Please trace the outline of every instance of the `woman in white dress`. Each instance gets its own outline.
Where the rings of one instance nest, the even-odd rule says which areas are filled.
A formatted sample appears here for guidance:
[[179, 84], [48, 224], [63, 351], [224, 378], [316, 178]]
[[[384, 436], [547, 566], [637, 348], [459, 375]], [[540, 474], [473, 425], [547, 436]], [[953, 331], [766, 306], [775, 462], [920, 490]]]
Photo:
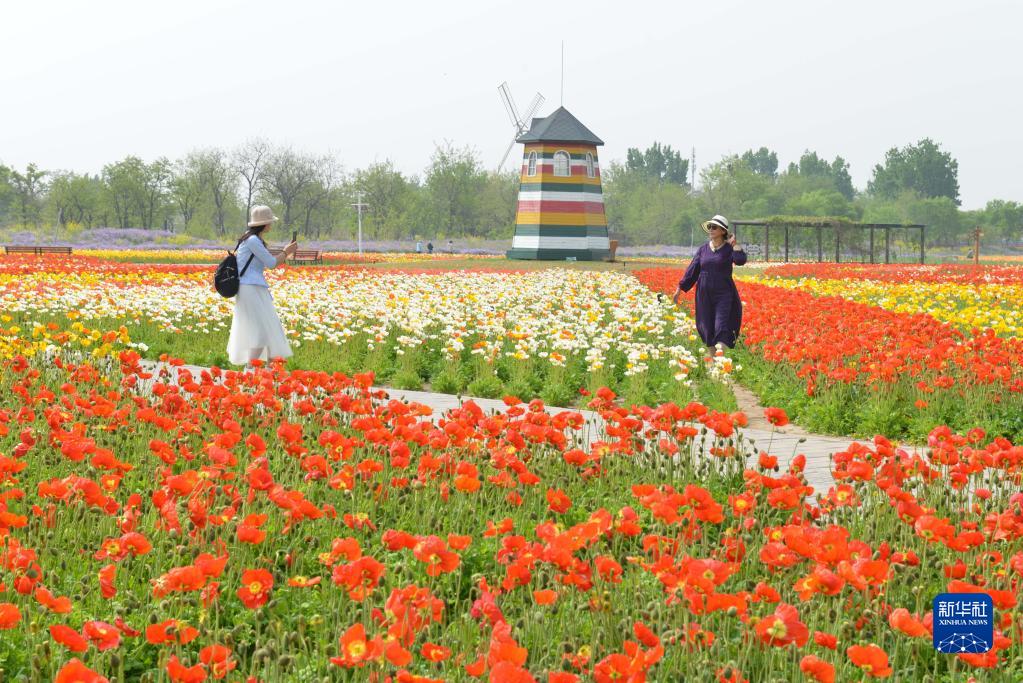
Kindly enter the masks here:
[[263, 236], [270, 230], [275, 217], [268, 206], [252, 206], [247, 230], [240, 239], [236, 252], [239, 271], [245, 270], [239, 277], [240, 287], [235, 299], [235, 309], [227, 347], [228, 359], [235, 365], [247, 365], [254, 361], [290, 357], [292, 352], [270, 294], [263, 272], [265, 268], [273, 268], [283, 265], [296, 251], [297, 243], [293, 241], [285, 247], [283, 255], [274, 257], [267, 248]]

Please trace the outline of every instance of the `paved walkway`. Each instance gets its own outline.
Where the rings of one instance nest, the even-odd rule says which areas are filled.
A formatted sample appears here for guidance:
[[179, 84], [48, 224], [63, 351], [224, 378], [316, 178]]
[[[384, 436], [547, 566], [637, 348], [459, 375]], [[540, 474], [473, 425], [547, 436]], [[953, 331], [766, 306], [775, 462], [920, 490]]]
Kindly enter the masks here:
[[[768, 429], [761, 415], [751, 413], [751, 426], [737, 430], [741, 442], [752, 455], [763, 451], [778, 457], [780, 468], [785, 469], [796, 455], [803, 454], [806, 458], [805, 475], [809, 484], [814, 487], [816, 493], [823, 494], [833, 485], [830, 463], [832, 454], [847, 449], [855, 440], [844, 438], [809, 434], [794, 424], [778, 429]], [[477, 398], [430, 392], [403, 390], [386, 387], [373, 387], [387, 393], [389, 398], [422, 404], [431, 407], [434, 413], [431, 419], [438, 419], [447, 411], [471, 400], [485, 411], [503, 412], [507, 409], [503, 401], [495, 399]], [[547, 407], [548, 412], [552, 414], [567, 411], [581, 412], [587, 422], [581, 437], [583, 447], [597, 439], [604, 438], [601, 419], [597, 413], [591, 411], [551, 407]], [[152, 372], [166, 366], [176, 375], [178, 369], [162, 363], [143, 361], [142, 365]], [[180, 367], [188, 370], [197, 377], [209, 368], [185, 365]], [[749, 396], [739, 402], [749, 408]], [[714, 445], [708, 440], [704, 448]]]

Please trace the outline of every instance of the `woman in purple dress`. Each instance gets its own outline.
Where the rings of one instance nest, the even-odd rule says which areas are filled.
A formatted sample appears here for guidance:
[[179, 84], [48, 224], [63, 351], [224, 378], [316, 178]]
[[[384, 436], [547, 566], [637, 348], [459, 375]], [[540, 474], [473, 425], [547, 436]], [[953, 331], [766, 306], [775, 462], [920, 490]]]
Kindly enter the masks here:
[[745, 265], [748, 256], [730, 233], [728, 219], [716, 214], [712, 219], [703, 223], [702, 227], [709, 236], [709, 241], [699, 247], [676, 290], [672, 299], [677, 305], [682, 292], [687, 292], [696, 284], [695, 303], [695, 322], [701, 338], [709, 349], [720, 343], [733, 348], [741, 326], [742, 306], [732, 275], [733, 265]]

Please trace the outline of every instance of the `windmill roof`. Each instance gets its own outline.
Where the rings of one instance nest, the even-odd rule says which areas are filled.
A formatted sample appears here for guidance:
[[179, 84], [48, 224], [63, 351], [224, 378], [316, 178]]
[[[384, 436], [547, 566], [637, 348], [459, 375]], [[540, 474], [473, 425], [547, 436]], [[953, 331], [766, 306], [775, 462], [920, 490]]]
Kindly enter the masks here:
[[533, 118], [529, 131], [517, 138], [517, 142], [521, 143], [547, 141], [572, 142], [580, 142], [603, 146], [604, 142], [585, 126], [564, 107], [560, 107], [548, 116], [543, 118]]

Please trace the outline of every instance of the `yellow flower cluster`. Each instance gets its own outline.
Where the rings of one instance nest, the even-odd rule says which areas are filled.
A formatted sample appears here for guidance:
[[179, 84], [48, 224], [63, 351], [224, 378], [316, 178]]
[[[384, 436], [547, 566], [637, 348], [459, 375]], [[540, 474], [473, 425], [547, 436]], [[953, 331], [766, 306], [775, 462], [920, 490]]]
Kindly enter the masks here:
[[[23, 329], [21, 325], [12, 324], [13, 318], [6, 314], [0, 314], [0, 360], [6, 360], [19, 355], [30, 358], [38, 354], [54, 352], [59, 348], [63, 350], [73, 349], [86, 353], [96, 359], [109, 357], [121, 349], [132, 344], [127, 328], [122, 326], [115, 330], [90, 329], [80, 322], [73, 322], [67, 330], [55, 324], [32, 323], [31, 329]], [[69, 313], [69, 318], [77, 317]]]
[[776, 277], [749, 277], [742, 280], [771, 286], [805, 291], [817, 296], [835, 296], [901, 313], [924, 313], [944, 322], [966, 329], [991, 329], [1001, 337], [1018, 337], [1023, 335], [1023, 286], [1010, 284], [974, 284], [910, 282], [898, 283], [851, 279], [780, 278]]

